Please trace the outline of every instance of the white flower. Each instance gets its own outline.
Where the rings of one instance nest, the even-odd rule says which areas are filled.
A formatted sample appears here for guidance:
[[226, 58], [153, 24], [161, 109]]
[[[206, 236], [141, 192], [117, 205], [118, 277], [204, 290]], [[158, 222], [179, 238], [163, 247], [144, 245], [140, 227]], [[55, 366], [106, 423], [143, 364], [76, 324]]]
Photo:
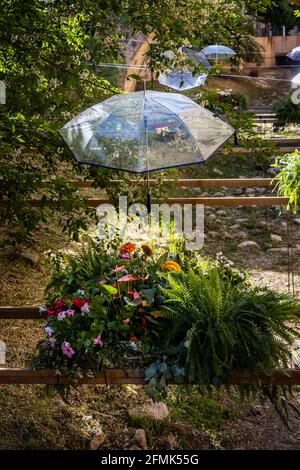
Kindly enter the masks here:
[[48, 326], [44, 328], [45, 333], [50, 337], [53, 335], [54, 331], [51, 327]]

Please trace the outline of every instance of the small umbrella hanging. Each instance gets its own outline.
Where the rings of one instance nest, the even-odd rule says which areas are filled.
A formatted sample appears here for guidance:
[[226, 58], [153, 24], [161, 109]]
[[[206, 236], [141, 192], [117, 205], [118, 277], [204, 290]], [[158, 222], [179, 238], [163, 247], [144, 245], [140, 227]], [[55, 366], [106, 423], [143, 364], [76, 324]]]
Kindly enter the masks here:
[[297, 47], [293, 49], [292, 50], [292, 51], [287, 54], [287, 57], [294, 61], [300, 61], [300, 46]]
[[[220, 118], [182, 94], [151, 91], [146, 91], [126, 94], [119, 94], [89, 108], [68, 122], [59, 132], [61, 136], [79, 163], [98, 166], [135, 173], [148, 173], [152, 171], [183, 166], [196, 163], [203, 163], [227, 141], [234, 133], [234, 129]], [[150, 190], [148, 185], [148, 210], [151, 210]]]
[[206, 70], [210, 70], [212, 68], [206, 56], [203, 52], [184, 46], [181, 48], [182, 52], [186, 53], [191, 61], [196, 65], [202, 65]]
[[234, 50], [226, 46], [215, 44], [217, 45], [211, 45], [204, 48], [203, 48], [201, 52], [208, 58], [211, 60], [215, 60], [216, 61], [226, 59], [235, 56], [236, 54]]
[[[179, 53], [185, 53], [194, 65], [201, 65], [207, 70], [211, 69], [212, 67], [204, 53], [185, 46], [183, 46], [178, 48]], [[173, 51], [169, 50], [168, 50], [163, 53], [163, 54], [166, 58], [171, 60], [175, 58], [175, 55]]]
[[206, 56], [203, 52], [197, 51], [196, 50], [189, 47], [185, 46], [181, 47], [182, 52], [185, 52], [188, 56], [191, 61], [196, 65], [202, 65], [206, 70], [210, 70], [211, 66]]
[[158, 81], [162, 85], [167, 86], [173, 89], [182, 91], [191, 89], [196, 87], [203, 86], [207, 78], [207, 74], [195, 74], [194, 76], [192, 72], [177, 71], [179, 72], [160, 73]]

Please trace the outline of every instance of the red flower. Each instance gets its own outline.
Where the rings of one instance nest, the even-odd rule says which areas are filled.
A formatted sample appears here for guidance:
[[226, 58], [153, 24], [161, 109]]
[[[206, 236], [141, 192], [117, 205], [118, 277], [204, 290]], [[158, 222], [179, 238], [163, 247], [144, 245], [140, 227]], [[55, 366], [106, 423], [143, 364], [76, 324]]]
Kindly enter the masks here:
[[55, 318], [56, 314], [56, 313], [52, 308], [48, 307], [47, 312], [47, 317], [51, 317], [51, 316], [53, 317], [54, 316]]
[[144, 330], [147, 328], [147, 324], [148, 324], [147, 320], [143, 317], [141, 317], [140, 322], [141, 329]]
[[81, 310], [81, 309], [85, 303], [89, 303], [86, 299], [76, 298], [72, 300], [72, 303], [74, 307], [80, 310]]
[[136, 244], [131, 242], [126, 242], [128, 243], [123, 244], [120, 249], [120, 254], [130, 254], [135, 251], [136, 247]]
[[58, 313], [64, 311], [67, 307], [66, 303], [62, 300], [59, 299], [55, 301], [53, 305], [53, 311], [54, 309], [56, 313]]

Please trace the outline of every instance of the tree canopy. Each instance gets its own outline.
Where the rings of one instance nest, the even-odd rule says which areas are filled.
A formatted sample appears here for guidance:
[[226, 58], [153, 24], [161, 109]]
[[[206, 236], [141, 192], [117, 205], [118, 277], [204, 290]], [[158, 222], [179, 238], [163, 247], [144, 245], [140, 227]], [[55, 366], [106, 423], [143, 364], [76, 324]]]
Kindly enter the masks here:
[[[0, 209], [0, 220], [9, 220], [11, 240], [17, 241], [28, 235], [42, 221], [46, 222], [48, 214], [59, 211], [65, 216], [65, 227], [74, 232], [86, 223], [84, 205], [73, 186], [66, 183], [67, 175], [77, 173], [89, 175], [90, 169], [77, 167], [57, 136], [57, 129], [79, 112], [119, 91], [115, 73], [100, 72], [97, 63], [123, 61], [120, 34], [124, 30], [132, 34], [139, 31], [146, 37], [151, 33], [155, 39], [149, 50], [150, 67], [155, 70], [165, 66], [162, 52], [168, 49], [175, 51], [183, 44], [199, 47], [217, 42], [229, 45], [237, 50], [238, 55], [256, 57], [259, 51], [253, 37], [253, 24], [247, 10], [265, 11], [271, 0], [258, 1], [204, 0], [162, 0], [158, 2], [153, 0], [64, 0], [1, 0], [0, 33], [0, 79], [6, 82], [7, 100], [5, 105], [0, 105], [0, 199], [6, 202]], [[107, 174], [104, 170], [92, 170], [98, 177], [99, 184], [109, 189]], [[32, 197], [40, 197], [40, 206], [33, 209], [30, 203]], [[48, 186], [43, 185], [47, 179]]]

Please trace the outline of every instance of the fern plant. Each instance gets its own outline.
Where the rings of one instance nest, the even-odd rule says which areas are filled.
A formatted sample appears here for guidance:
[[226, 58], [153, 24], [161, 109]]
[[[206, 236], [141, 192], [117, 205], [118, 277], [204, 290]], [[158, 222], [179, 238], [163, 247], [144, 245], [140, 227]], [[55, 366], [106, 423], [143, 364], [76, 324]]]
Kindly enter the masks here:
[[196, 382], [202, 385], [229, 383], [230, 373], [234, 369], [249, 373], [257, 380], [257, 385], [253, 387], [253, 391], [258, 391], [271, 399], [277, 409], [281, 411], [281, 417], [286, 417], [287, 410], [282, 410], [281, 393], [280, 388], [259, 387], [259, 378], [260, 374], [271, 374], [273, 367], [288, 367], [291, 355], [290, 351], [293, 341], [300, 336], [292, 324], [298, 318], [294, 315], [300, 311], [300, 302], [286, 295], [278, 294], [270, 290], [244, 286], [238, 288], [220, 276], [217, 267], [212, 267], [207, 274], [188, 272], [169, 277], [168, 287], [161, 290], [166, 299], [163, 315], [172, 322], [168, 340], [173, 344], [184, 343], [186, 347], [186, 371], [189, 381]]
[[285, 155], [278, 160], [276, 162], [274, 166], [280, 169], [280, 171], [274, 180], [276, 184], [274, 191], [277, 191], [278, 194], [289, 198], [288, 208], [289, 206], [295, 214], [297, 209], [300, 196], [300, 153], [297, 149], [295, 152]]

